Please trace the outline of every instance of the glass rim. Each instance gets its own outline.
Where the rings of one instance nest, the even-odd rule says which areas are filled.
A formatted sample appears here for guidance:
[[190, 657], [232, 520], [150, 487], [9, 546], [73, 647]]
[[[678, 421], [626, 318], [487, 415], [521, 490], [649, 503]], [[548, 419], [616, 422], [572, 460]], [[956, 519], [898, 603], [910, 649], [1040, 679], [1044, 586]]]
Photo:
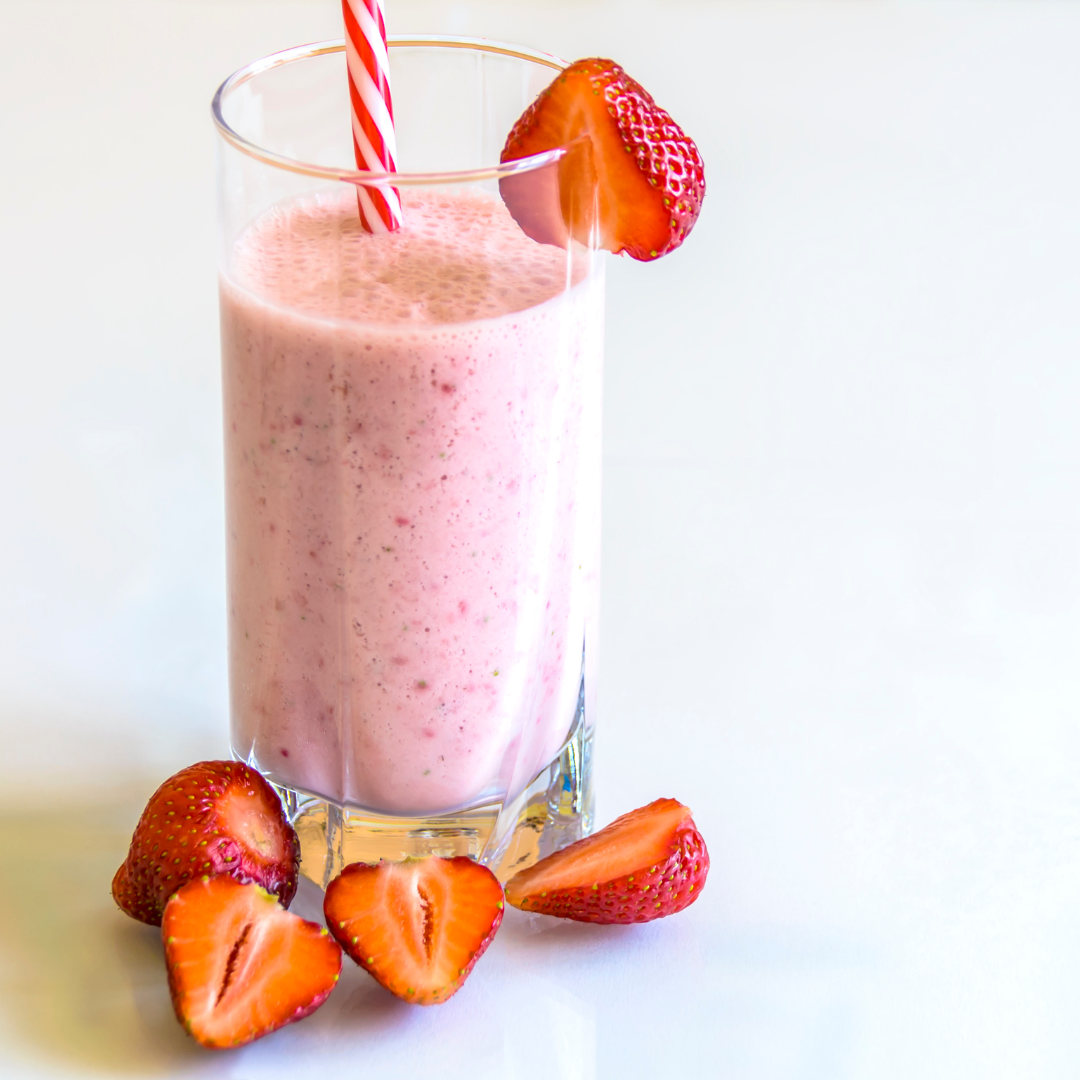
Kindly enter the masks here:
[[[211, 105], [212, 117], [219, 134], [227, 143], [248, 156], [265, 164], [303, 175], [367, 186], [380, 186], [388, 182], [396, 186], [408, 186], [494, 180], [544, 167], [558, 161], [567, 151], [562, 147], [503, 163], [466, 170], [416, 173], [394, 172], [390, 173], [338, 168], [301, 161], [263, 148], [240, 135], [223, 117], [224, 102], [231, 92], [264, 72], [296, 61], [345, 51], [345, 40], [341, 38], [310, 43], [275, 52], [241, 67], [222, 82], [215, 93]], [[394, 35], [387, 37], [387, 48], [443, 48], [466, 49], [528, 61], [560, 71], [568, 67], [567, 62], [549, 53], [482, 38], [435, 35]]]

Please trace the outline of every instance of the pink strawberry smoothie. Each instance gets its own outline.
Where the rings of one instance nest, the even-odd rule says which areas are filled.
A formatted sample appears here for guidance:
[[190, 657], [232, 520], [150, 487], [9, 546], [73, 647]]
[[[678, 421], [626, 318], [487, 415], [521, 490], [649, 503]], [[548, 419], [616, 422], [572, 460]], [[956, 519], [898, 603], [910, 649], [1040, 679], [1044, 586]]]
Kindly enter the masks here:
[[234, 750], [276, 783], [338, 803], [388, 814], [437, 814], [514, 796], [556, 755], [577, 713], [585, 638], [593, 665], [598, 571], [602, 275], [585, 271], [584, 258], [527, 239], [498, 200], [479, 191], [402, 191], [406, 225], [398, 234], [376, 237], [361, 233], [351, 188], [275, 206], [240, 236], [221, 284], [227, 499], [230, 684]]

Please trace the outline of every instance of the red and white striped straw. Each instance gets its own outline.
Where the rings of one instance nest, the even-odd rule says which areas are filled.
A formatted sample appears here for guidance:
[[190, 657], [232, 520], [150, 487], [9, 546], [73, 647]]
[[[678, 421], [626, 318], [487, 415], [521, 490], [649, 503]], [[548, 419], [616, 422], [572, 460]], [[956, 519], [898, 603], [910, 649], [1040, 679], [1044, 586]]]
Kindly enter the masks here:
[[[383, 0], [342, 0], [344, 17], [355, 160], [358, 169], [376, 172], [396, 172], [396, 144], [390, 83]], [[370, 233], [385, 233], [400, 229], [403, 220], [399, 192], [394, 188], [357, 185], [358, 206], [363, 227]]]

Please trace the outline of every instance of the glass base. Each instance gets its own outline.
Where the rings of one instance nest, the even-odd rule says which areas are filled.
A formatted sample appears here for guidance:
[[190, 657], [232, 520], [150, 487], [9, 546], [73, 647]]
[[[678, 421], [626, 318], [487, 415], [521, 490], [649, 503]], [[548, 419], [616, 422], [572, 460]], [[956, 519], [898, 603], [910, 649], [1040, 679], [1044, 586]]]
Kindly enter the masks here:
[[503, 881], [549, 854], [590, 833], [593, 823], [593, 798], [591, 761], [593, 729], [586, 728], [583, 708], [579, 710], [577, 719], [557, 757], [510, 803], [493, 803], [445, 816], [426, 818], [384, 816], [346, 808], [275, 784], [301, 842], [301, 873], [323, 889], [349, 863], [434, 855], [445, 857], [464, 855], [480, 860]]

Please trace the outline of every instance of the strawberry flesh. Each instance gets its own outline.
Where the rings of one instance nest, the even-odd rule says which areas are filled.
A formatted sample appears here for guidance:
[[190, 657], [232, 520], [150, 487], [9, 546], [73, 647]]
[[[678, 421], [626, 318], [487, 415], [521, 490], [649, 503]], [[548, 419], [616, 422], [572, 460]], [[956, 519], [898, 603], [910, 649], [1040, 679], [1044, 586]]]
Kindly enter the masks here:
[[285, 911], [271, 894], [255, 884], [242, 885], [225, 875], [191, 880], [168, 901], [161, 924], [170, 991], [176, 1015], [187, 1031], [204, 1047], [219, 1049], [242, 1045], [310, 1014], [326, 1000], [339, 978], [342, 952], [325, 928]]
[[557, 167], [557, 183], [553, 188], [551, 167], [504, 177], [499, 186], [509, 210], [527, 234], [540, 242], [566, 246], [568, 236], [589, 245], [597, 233], [600, 245], [616, 253], [625, 251], [636, 259], [648, 261], [670, 252], [681, 244], [697, 221], [705, 191], [704, 164], [696, 145], [647, 91], [612, 60], [591, 57], [571, 64], [545, 89], [514, 125], [500, 157], [505, 163], [560, 148], [567, 150]]
[[699, 897], [709, 870], [709, 857], [704, 840], [694, 823], [689, 809], [674, 799], [661, 799], [619, 818], [599, 832], [549, 856], [511, 878], [506, 885], [506, 899], [511, 905], [524, 910], [593, 923], [643, 923], [681, 911]]
[[503, 889], [489, 869], [463, 856], [449, 859], [435, 857], [373, 864], [349, 864], [327, 889], [323, 908], [328, 926], [348, 955], [388, 990], [409, 1003], [425, 1005], [442, 1003], [458, 991], [496, 934], [503, 916]]
[[195, 876], [227, 874], [241, 882], [255, 882], [288, 906], [296, 892], [300, 845], [275, 791], [255, 769], [236, 761], [207, 761], [188, 767], [167, 780], [150, 799], [135, 830], [127, 857], [111, 883], [114, 900], [129, 916], [152, 925], [160, 925], [167, 898]]

